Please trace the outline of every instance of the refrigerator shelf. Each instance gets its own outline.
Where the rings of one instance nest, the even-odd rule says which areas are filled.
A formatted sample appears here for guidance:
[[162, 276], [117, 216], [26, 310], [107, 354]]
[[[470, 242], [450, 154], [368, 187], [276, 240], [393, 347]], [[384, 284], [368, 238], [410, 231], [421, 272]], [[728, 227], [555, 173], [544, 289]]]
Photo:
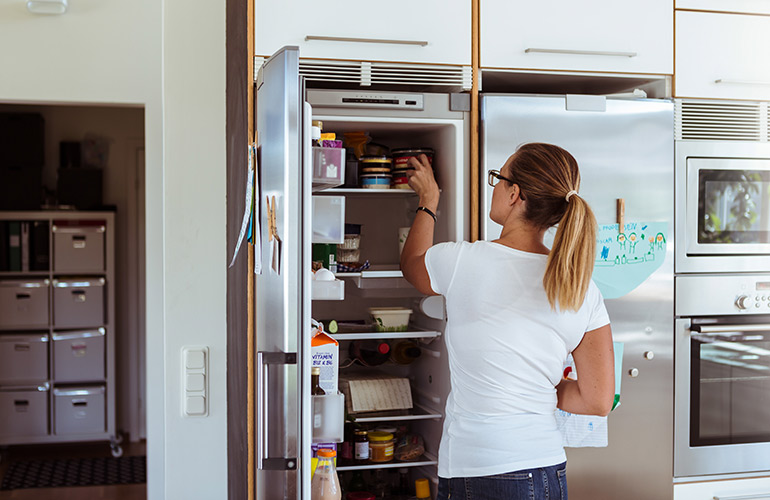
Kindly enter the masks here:
[[386, 340], [392, 339], [415, 338], [434, 338], [441, 335], [441, 331], [434, 331], [411, 329], [410, 330], [401, 332], [359, 332], [343, 333], [329, 334], [337, 341], [376, 339], [377, 340], [381, 339]]
[[407, 195], [415, 195], [415, 192], [411, 189], [377, 189], [355, 188], [330, 188], [316, 194], [339, 194], [367, 196], [372, 196], [385, 195], [390, 196]]
[[404, 278], [399, 265], [375, 265], [368, 269], [360, 272], [346, 273], [337, 273], [334, 275], [338, 278], [351, 279], [359, 289], [414, 289], [412, 285]]
[[376, 463], [368, 461], [358, 464], [353, 461], [338, 459], [336, 471], [374, 470], [376, 469], [391, 468], [417, 467], [433, 465], [437, 465], [437, 457], [426, 453], [419, 459], [415, 461], [401, 461], [393, 460], [392, 462]]
[[415, 404], [415, 407], [410, 415], [384, 416], [362, 417], [357, 417], [355, 420], [356, 423], [379, 422], [410, 421], [419, 420], [426, 420], [439, 419], [443, 417], [442, 413], [434, 411], [422, 406]]

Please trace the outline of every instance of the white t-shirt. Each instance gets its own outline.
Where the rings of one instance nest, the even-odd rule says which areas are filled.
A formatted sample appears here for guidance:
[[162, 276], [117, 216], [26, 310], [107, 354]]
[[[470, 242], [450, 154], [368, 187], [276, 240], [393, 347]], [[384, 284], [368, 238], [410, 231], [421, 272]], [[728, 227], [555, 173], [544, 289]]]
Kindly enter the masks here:
[[521, 251], [488, 241], [437, 244], [426, 252], [425, 262], [433, 291], [445, 296], [447, 313], [445, 340], [447, 346], [451, 384], [439, 453], [438, 475], [443, 478], [484, 476], [558, 464], [566, 460], [560, 432], [557, 428], [554, 413], [557, 403], [556, 386], [562, 378], [564, 361], [581, 341], [584, 333], [609, 324], [609, 319], [600, 291], [592, 281], [580, 311], [560, 312], [551, 308], [542, 283], [548, 256]]

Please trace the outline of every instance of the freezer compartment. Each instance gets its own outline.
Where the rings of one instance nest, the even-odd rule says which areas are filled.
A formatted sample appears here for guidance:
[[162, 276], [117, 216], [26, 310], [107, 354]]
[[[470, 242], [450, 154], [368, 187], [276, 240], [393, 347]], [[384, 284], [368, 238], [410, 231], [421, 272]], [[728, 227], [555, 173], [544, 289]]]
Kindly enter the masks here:
[[54, 388], [54, 433], [58, 435], [81, 434], [89, 434], [105, 432], [106, 426], [105, 390], [104, 386], [81, 386], [83, 387]]
[[49, 323], [49, 280], [44, 279], [36, 280], [0, 280], [0, 329], [35, 328], [47, 328]]
[[71, 279], [57, 279], [53, 281], [54, 288], [53, 295], [54, 309], [53, 307], [54, 328], [83, 328], [100, 326], [105, 323], [104, 307], [105, 297], [105, 278], [73, 278]]
[[15, 384], [25, 382], [42, 382], [48, 379], [48, 334], [44, 333], [34, 334], [6, 334], [0, 335], [0, 384]]
[[105, 268], [105, 241], [106, 221], [86, 221], [56, 220], [52, 227], [53, 237], [54, 271], [58, 273], [70, 273], [75, 272], [80, 273], [103, 272]]
[[47, 383], [39, 386], [23, 387], [0, 387], [0, 438], [12, 438], [16, 440], [23, 438], [44, 436], [48, 434], [48, 394], [49, 388]]
[[71, 332], [53, 333], [54, 378], [56, 382], [77, 382], [102, 381], [105, 377], [105, 328]]

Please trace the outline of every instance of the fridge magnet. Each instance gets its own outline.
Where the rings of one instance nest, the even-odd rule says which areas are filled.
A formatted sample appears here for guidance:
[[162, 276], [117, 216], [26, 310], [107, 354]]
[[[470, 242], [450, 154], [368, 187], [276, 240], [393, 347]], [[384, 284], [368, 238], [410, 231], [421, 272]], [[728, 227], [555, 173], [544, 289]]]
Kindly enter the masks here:
[[599, 225], [597, 233], [597, 255], [592, 278], [606, 299], [619, 298], [631, 292], [644, 282], [662, 265], [666, 255], [668, 227], [668, 222], [629, 222], [624, 224], [624, 228], [621, 232], [619, 224]]
[[274, 195], [272, 198], [267, 197], [267, 205], [268, 225], [269, 235], [268, 239], [270, 247], [270, 266], [273, 272], [280, 275], [281, 271], [282, 242], [277, 232], [276, 215], [276, 200]]

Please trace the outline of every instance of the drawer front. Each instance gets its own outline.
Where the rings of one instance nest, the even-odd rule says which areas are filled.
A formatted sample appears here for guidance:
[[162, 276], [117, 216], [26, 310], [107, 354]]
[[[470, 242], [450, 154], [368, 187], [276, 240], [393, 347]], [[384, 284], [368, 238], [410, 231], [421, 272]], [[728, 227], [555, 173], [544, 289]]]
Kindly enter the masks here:
[[99, 226], [64, 226], [60, 220], [53, 224], [54, 242], [53, 246], [54, 254], [54, 272], [76, 272], [80, 273], [95, 272], [103, 272], [105, 268], [105, 222], [101, 220]]
[[10, 390], [0, 389], [0, 437], [19, 439], [26, 437], [44, 436], [48, 434], [48, 392], [33, 390]]
[[767, 63], [770, 58], [770, 17], [758, 16], [689, 12], [677, 12], [675, 95], [679, 97], [695, 97], [729, 99], [770, 100], [770, 67]]
[[11, 384], [29, 382], [41, 382], [48, 379], [48, 334], [25, 334], [21, 335], [11, 334], [9, 335], [0, 335], [0, 384]]
[[72, 279], [70, 280], [54, 280], [53, 303], [54, 328], [85, 328], [99, 326], [105, 324], [104, 305], [104, 279]]
[[88, 434], [105, 432], [106, 415], [104, 387], [93, 388], [89, 387], [62, 390], [54, 389], [54, 431], [55, 435]]
[[49, 322], [48, 318], [49, 310], [49, 291], [48, 280], [31, 280], [27, 281], [5, 280], [0, 282], [0, 329], [33, 328], [47, 328]]
[[652, 0], [629, 15], [626, 3], [620, 4], [611, 0], [591, 0], [578, 2], [563, 0], [555, 0], [536, 2], [513, 2], [506, 0], [481, 0], [481, 25], [480, 32], [481, 66], [485, 68], [502, 68], [666, 74], [673, 73], [673, 11], [670, 1]]
[[53, 333], [54, 378], [56, 382], [91, 382], [105, 380], [105, 329], [101, 329], [78, 332]]

